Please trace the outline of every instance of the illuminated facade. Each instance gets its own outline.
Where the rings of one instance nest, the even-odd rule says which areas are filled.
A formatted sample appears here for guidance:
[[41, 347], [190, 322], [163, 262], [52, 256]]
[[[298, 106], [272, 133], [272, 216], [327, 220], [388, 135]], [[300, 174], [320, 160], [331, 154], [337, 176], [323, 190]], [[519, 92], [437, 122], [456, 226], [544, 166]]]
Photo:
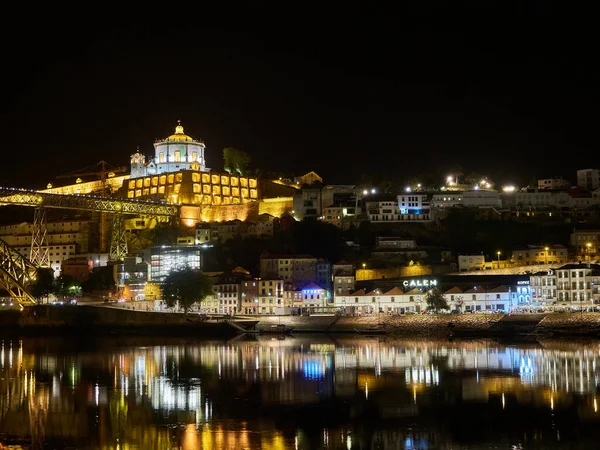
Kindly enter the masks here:
[[138, 152], [131, 156], [131, 176], [123, 185], [121, 195], [129, 199], [154, 197], [175, 204], [216, 206], [223, 205], [238, 205], [259, 199], [257, 178], [231, 175], [224, 173], [212, 173], [205, 163], [205, 146], [203, 142], [195, 140], [183, 132], [183, 128], [179, 123], [174, 134], [155, 143], [155, 155], [152, 161], [146, 163], [144, 155]]
[[564, 264], [569, 261], [569, 257], [567, 248], [559, 244], [554, 244], [547, 246], [539, 246], [531, 245], [526, 249], [519, 249], [512, 252], [511, 259], [519, 264], [531, 265], [550, 264]]
[[131, 156], [131, 178], [137, 178], [152, 175], [175, 172], [182, 170], [190, 169], [194, 166], [201, 171], [208, 171], [211, 169], [206, 168], [204, 155], [205, 147], [203, 141], [197, 141], [184, 133], [183, 127], [179, 121], [174, 134], [162, 140], [158, 140], [154, 145], [155, 153], [154, 158], [148, 162], [145, 161], [145, 156], [137, 152]]
[[[425, 280], [412, 282], [405, 281], [404, 288], [394, 287], [389, 290], [383, 290], [378, 288], [368, 292], [363, 289], [350, 293], [336, 294], [334, 300], [336, 309], [346, 314], [357, 315], [367, 315], [379, 312], [392, 315], [411, 313], [419, 313], [427, 309], [427, 304], [426, 300], [429, 288], [437, 286], [437, 280]], [[503, 285], [488, 289], [481, 286], [475, 286], [469, 289], [462, 289], [456, 286], [443, 291], [443, 295], [451, 310], [475, 312], [504, 313], [523, 307], [530, 307], [530, 291], [528, 281], [527, 285], [511, 286]]]
[[151, 248], [151, 280], [158, 283], [162, 283], [169, 274], [175, 270], [179, 270], [188, 267], [192, 269], [202, 269], [202, 251], [200, 246], [192, 245], [184, 246], [156, 246]]
[[572, 263], [561, 266], [555, 269], [551, 269], [546, 272], [533, 273], [530, 278], [531, 282], [533, 300], [542, 306], [551, 307], [584, 308], [593, 307], [600, 302], [600, 265], [587, 263], [579, 264]]
[[211, 173], [193, 169], [170, 173], [166, 173], [129, 179], [124, 185], [126, 191], [124, 196], [130, 199], [155, 197], [174, 204], [203, 205], [209, 206], [230, 205], [237, 205], [258, 200], [258, 183], [257, 178], [249, 177], [231, 176], [226, 173]]

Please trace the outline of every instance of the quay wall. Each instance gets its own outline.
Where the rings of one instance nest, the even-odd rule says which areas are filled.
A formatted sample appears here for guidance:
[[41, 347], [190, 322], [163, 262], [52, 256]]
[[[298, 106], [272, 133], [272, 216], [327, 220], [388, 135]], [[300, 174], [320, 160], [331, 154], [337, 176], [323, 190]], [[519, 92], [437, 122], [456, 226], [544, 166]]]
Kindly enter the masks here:
[[147, 311], [139, 311], [120, 308], [85, 305], [64, 305], [60, 306], [44, 305], [37, 305], [24, 308], [18, 315], [12, 314], [0, 313], [0, 323], [5, 331], [38, 332], [48, 332], [75, 331], [81, 333], [96, 332], [100, 335], [113, 332], [150, 333], [158, 335], [167, 335], [179, 333], [190, 334], [231, 335], [236, 334], [236, 330], [225, 322], [207, 322], [200, 320], [197, 314], [176, 314]]
[[[236, 321], [246, 320], [257, 321], [256, 329], [269, 328], [273, 325], [283, 324], [293, 327], [293, 333], [352, 333], [380, 325], [389, 334], [404, 336], [421, 336], [440, 337], [447, 336], [451, 329], [469, 330], [484, 337], [500, 321], [513, 327], [521, 321], [526, 325], [533, 323], [533, 331], [560, 336], [575, 336], [600, 337], [600, 313], [553, 313], [544, 315], [517, 314], [508, 316], [497, 314], [423, 315], [388, 316], [334, 316], [330, 315], [294, 316], [236, 316]], [[148, 331], [158, 335], [169, 335], [173, 330], [198, 334], [205, 332], [215, 334], [235, 334], [236, 330], [224, 321], [202, 321], [197, 314], [178, 314], [84, 305], [66, 306], [37, 305], [33, 307], [27, 307], [22, 311], [0, 311], [0, 328], [13, 331], [76, 330], [83, 331], [108, 329], [119, 331]]]

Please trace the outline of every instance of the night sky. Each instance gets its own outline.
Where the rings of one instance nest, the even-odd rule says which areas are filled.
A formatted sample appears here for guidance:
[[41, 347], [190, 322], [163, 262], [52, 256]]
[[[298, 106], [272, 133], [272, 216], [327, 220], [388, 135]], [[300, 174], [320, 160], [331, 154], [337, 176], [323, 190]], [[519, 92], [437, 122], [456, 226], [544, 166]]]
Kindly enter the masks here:
[[314, 169], [328, 183], [354, 184], [364, 172], [403, 179], [427, 170], [442, 172], [451, 165], [489, 175], [498, 182], [526, 183], [533, 177], [562, 176], [574, 182], [576, 169], [599, 168], [597, 131], [599, 97], [598, 30], [594, 13], [581, 2], [564, 2], [562, 8], [551, 2], [460, 2], [461, 6], [441, 6], [443, 2], [409, 1], [392, 9], [356, 2], [326, 3], [337, 7], [304, 6], [296, 10], [286, 1], [269, 6], [249, 1], [244, 9], [230, 3], [227, 10], [189, 11], [178, 5], [150, 14], [101, 11], [75, 20], [54, 10], [31, 11], [26, 22], [11, 21], [1, 30], [4, 89], [1, 111], [4, 162], [0, 174], [0, 185], [42, 188], [57, 175], [69, 173], [104, 160], [115, 166], [127, 165], [136, 148], [150, 156], [154, 141], [172, 134], [179, 118], [188, 135], [205, 141], [208, 167], [222, 170], [222, 148], [230, 146], [249, 152], [255, 168], [301, 174]]

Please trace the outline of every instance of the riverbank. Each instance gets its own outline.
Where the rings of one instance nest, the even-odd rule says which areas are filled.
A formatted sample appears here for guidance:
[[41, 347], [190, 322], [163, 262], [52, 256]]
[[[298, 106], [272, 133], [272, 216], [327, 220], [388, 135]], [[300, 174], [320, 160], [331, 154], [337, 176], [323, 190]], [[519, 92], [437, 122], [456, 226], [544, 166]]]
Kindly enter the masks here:
[[247, 330], [259, 331], [272, 329], [274, 325], [285, 325], [292, 328], [293, 333], [311, 333], [348, 334], [367, 333], [377, 328], [382, 330], [382, 334], [400, 336], [446, 337], [450, 336], [505, 337], [525, 335], [552, 337], [600, 337], [600, 313], [515, 314], [511, 315], [489, 314], [378, 316], [270, 316], [236, 316], [232, 318], [208, 318], [194, 314], [165, 313], [86, 305], [64, 306], [39, 305], [19, 311], [0, 311], [0, 331], [27, 334], [42, 334], [72, 332], [80, 333], [115, 334], [191, 335], [232, 336]]

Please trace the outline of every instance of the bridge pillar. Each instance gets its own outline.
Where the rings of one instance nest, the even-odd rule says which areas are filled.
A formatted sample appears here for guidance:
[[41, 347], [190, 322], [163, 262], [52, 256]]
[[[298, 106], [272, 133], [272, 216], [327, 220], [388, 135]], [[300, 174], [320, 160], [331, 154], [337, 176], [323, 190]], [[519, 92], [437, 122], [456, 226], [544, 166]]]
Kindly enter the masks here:
[[122, 261], [127, 254], [128, 250], [125, 230], [123, 220], [123, 215], [119, 213], [115, 213], [113, 217], [111, 239], [109, 258], [110, 261]]
[[34, 212], [34, 216], [32, 238], [30, 252], [30, 257], [29, 259], [33, 265], [42, 268], [50, 268], [49, 249], [47, 238], [47, 228], [46, 209], [43, 207], [37, 207]]
[[37, 278], [37, 268], [27, 259], [11, 247], [4, 241], [0, 238], [0, 288], [16, 299], [21, 304], [37, 304], [36, 300], [30, 292], [29, 289], [35, 282]]

